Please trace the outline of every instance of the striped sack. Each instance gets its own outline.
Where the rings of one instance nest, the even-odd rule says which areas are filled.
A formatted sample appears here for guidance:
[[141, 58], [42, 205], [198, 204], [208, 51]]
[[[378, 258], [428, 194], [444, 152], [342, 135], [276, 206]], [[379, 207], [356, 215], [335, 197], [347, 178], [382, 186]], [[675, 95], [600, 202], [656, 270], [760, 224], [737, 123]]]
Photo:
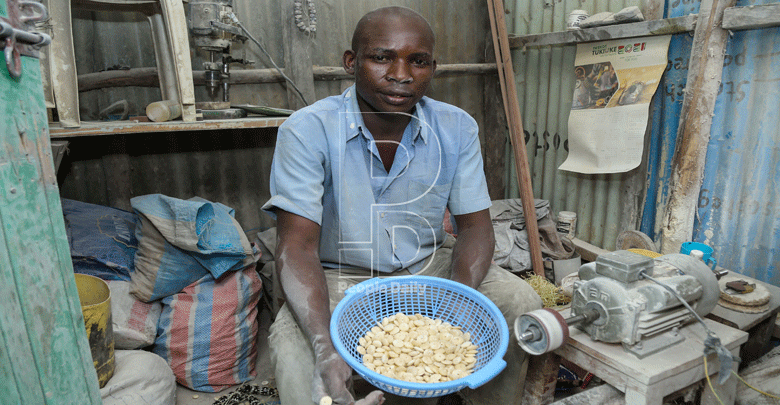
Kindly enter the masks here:
[[163, 307], [157, 330], [157, 336], [152, 351], [165, 359], [171, 367], [178, 383], [196, 391], [215, 392], [254, 379], [257, 354], [256, 338], [258, 329], [257, 306], [261, 294], [262, 283], [253, 264], [243, 270], [227, 273], [217, 281], [209, 274], [186, 287], [179, 293], [162, 299]]
[[258, 260], [254, 250], [234, 216], [235, 210], [220, 203], [213, 203], [198, 197], [183, 200], [159, 194], [151, 194], [132, 198], [131, 205], [137, 215], [136, 234], [139, 243], [135, 258], [135, 267], [131, 275], [131, 293], [141, 301], [150, 302], [179, 292], [185, 287], [209, 273], [215, 278], [220, 278], [224, 272], [242, 269]]
[[161, 311], [161, 305], [158, 301], [147, 303], [138, 300], [130, 294], [130, 283], [126, 281], [114, 280], [105, 280], [110, 290], [113, 335], [116, 349], [122, 349], [126, 350], [143, 348], [153, 344], [156, 336], [157, 326]]

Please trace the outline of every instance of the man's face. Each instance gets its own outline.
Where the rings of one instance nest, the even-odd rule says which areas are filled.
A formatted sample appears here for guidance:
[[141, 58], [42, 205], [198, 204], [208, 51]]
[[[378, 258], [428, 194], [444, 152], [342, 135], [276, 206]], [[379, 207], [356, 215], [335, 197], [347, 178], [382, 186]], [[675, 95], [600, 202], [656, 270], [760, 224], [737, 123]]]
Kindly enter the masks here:
[[355, 75], [355, 82], [358, 95], [358, 102], [362, 112], [396, 112], [409, 113], [426, 92], [435, 71], [436, 62], [433, 58], [433, 38], [426, 24], [418, 20], [388, 17], [372, 21], [363, 32], [358, 49], [346, 51], [343, 59], [345, 70], [349, 73]]

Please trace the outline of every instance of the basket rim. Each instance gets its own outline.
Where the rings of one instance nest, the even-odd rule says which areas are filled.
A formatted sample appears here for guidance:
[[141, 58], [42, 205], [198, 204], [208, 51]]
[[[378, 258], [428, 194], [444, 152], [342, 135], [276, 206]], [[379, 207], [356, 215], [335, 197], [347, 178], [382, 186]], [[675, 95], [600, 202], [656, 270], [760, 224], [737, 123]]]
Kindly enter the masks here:
[[[475, 289], [455, 281], [438, 277], [412, 275], [408, 276], [392, 276], [384, 278], [376, 277], [364, 281], [349, 288], [345, 291], [345, 296], [338, 304], [331, 315], [330, 328], [331, 340], [342, 359], [359, 374], [373, 385], [377, 382], [394, 388], [419, 392], [442, 391], [442, 395], [467, 386], [473, 389], [485, 383], [502, 371], [506, 364], [503, 358], [508, 348], [509, 340], [508, 326], [501, 311], [491, 300]], [[443, 287], [468, 296], [484, 306], [497, 322], [499, 329], [499, 341], [497, 351], [491, 359], [478, 370], [465, 377], [450, 381], [434, 383], [423, 383], [409, 382], [392, 378], [370, 370], [352, 356], [338, 334], [337, 319], [348, 305], [360, 297], [361, 293], [370, 287], [379, 289], [381, 285], [396, 283], [400, 286], [407, 285], [412, 281]]]

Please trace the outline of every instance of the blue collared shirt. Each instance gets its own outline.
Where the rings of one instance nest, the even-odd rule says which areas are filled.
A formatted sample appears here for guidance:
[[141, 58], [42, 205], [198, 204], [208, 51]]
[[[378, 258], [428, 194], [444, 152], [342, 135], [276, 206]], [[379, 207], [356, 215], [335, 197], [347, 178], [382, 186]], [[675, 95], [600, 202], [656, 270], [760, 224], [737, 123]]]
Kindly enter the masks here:
[[421, 269], [423, 261], [443, 243], [445, 235], [442, 224], [446, 206], [454, 216], [487, 209], [491, 205], [483, 169], [477, 125], [474, 119], [459, 108], [424, 97], [419, 102], [405, 131], [389, 173], [385, 169], [375, 144], [362, 119], [353, 86], [340, 95], [328, 97], [294, 113], [279, 127], [270, 180], [271, 198], [262, 208], [274, 216], [274, 209], [281, 209], [314, 221], [321, 226], [319, 257], [325, 267], [364, 268], [386, 273], [406, 268], [413, 273]]

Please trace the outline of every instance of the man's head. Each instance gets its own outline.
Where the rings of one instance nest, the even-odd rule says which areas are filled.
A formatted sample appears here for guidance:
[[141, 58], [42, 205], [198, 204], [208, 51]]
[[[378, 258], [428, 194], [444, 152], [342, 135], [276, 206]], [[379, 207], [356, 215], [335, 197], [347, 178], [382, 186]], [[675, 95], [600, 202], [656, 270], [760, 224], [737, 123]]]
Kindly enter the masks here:
[[410, 9], [402, 7], [386, 7], [369, 12], [358, 23], [353, 34], [352, 49], [344, 52], [343, 64], [346, 71], [354, 75], [360, 108], [364, 112], [410, 112], [427, 90], [436, 68], [436, 62], [433, 56], [435, 39], [433, 31], [428, 23], [422, 16]]

